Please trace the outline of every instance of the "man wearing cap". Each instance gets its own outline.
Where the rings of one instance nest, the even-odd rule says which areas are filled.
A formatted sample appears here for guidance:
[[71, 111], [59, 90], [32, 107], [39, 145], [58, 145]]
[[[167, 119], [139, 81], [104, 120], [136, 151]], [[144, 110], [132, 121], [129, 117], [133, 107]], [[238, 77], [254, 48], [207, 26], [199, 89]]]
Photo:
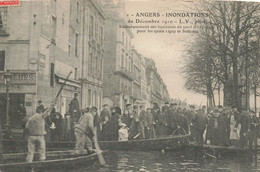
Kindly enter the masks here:
[[50, 107], [44, 112], [40, 110], [39, 109], [39, 113], [36, 113], [30, 117], [29, 118], [26, 124], [26, 128], [28, 129], [28, 152], [26, 160], [28, 162], [32, 162], [34, 157], [35, 148], [38, 148], [39, 155], [39, 159], [40, 161], [44, 161], [46, 159], [45, 150], [46, 150], [45, 141], [44, 135], [46, 134], [45, 127], [45, 118], [49, 116], [56, 103], [56, 98], [53, 102], [52, 100]]
[[69, 105], [69, 113], [73, 114], [72, 115], [72, 118], [74, 122], [77, 122], [80, 116], [80, 111], [79, 102], [77, 98], [78, 97], [78, 93], [74, 93], [74, 97], [71, 101]]
[[84, 150], [85, 143], [86, 143], [88, 151], [91, 153], [93, 151], [92, 147], [92, 143], [91, 139], [94, 140], [96, 136], [95, 134], [94, 123], [94, 116], [95, 116], [97, 112], [97, 108], [93, 106], [93, 107], [90, 108], [90, 112], [88, 113], [83, 113], [85, 114], [81, 116], [78, 122], [74, 127], [74, 130], [76, 139], [76, 143], [75, 147], [76, 153], [82, 153]]

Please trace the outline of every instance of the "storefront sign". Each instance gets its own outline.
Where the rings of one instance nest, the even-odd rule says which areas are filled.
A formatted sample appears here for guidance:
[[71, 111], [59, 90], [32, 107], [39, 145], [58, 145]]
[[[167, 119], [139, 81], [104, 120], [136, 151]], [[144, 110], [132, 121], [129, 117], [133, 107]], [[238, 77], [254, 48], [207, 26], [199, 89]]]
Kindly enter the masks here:
[[[9, 93], [35, 93], [36, 91], [36, 85], [9, 85], [8, 88]], [[0, 85], [0, 93], [6, 93], [6, 86], [4, 85]]]
[[[36, 84], [36, 74], [35, 72], [27, 71], [10, 71], [12, 75], [10, 82], [8, 84], [10, 85], [15, 84], [19, 85], [20, 84], [26, 84], [24, 85], [31, 84]], [[0, 84], [5, 84], [4, 74], [6, 73], [2, 72], [0, 74]]]

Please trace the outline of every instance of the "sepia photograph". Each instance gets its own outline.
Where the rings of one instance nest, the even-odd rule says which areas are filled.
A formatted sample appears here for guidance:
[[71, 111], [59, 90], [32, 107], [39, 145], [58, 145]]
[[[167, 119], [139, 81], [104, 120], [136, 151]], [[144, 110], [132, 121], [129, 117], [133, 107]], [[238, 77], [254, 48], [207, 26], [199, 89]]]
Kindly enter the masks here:
[[112, 171], [125, 172], [166, 172], [170, 171], [227, 172], [253, 172], [260, 171], [260, 2], [255, 0], [92, 0], [0, 0], [0, 172], [81, 172], [85, 171], [96, 172]]

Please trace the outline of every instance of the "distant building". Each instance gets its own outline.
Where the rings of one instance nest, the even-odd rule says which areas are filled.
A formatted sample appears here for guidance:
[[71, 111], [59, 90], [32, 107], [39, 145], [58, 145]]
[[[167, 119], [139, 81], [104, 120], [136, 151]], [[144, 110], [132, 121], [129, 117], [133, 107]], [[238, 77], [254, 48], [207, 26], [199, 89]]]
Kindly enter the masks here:
[[141, 88], [141, 55], [139, 54], [138, 53], [136, 49], [132, 49], [131, 55], [132, 55], [133, 60], [133, 64], [132, 68], [133, 72], [133, 79], [134, 77], [133, 84], [133, 103], [137, 105], [141, 105], [142, 101]]
[[82, 106], [85, 107], [95, 106], [100, 110], [102, 105], [103, 89], [103, 70], [104, 62], [103, 64], [104, 54], [104, 30], [105, 16], [102, 9], [101, 10], [101, 5], [99, 1], [93, 0], [83, 0], [82, 3], [83, 3], [82, 24], [82, 47], [83, 47], [82, 51], [83, 57], [81, 62], [82, 66]]
[[157, 71], [157, 69], [155, 63], [152, 59], [146, 58], [146, 65], [147, 63], [146, 70], [147, 83], [149, 90], [150, 98], [150, 102], [152, 103], [156, 103], [160, 105], [163, 105], [165, 102], [170, 100], [168, 90], [167, 92], [167, 88], [161, 77]]
[[112, 102], [113, 105], [120, 106], [123, 110], [126, 104], [130, 103], [133, 104], [133, 96], [132, 98], [133, 90], [133, 80], [134, 80], [132, 68], [133, 60], [131, 54], [131, 40], [133, 39], [133, 35], [131, 31], [127, 28], [120, 28], [119, 25], [126, 24], [127, 20], [123, 2], [117, 1], [108, 0], [103, 2], [103, 9], [107, 17], [105, 27], [105, 41], [104, 64], [103, 93], [103, 102]]

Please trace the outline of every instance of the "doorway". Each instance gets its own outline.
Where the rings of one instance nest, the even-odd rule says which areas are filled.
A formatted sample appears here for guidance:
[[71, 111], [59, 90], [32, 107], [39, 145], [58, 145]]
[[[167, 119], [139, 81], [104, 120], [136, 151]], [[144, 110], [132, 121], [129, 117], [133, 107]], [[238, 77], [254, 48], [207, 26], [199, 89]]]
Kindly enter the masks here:
[[[22, 119], [20, 119], [18, 112], [18, 111], [20, 104], [24, 104], [25, 98], [25, 94], [24, 94], [13, 93], [9, 94], [9, 110], [10, 124], [11, 128], [15, 128], [20, 129], [22, 128]], [[2, 127], [5, 123], [6, 125], [6, 94], [0, 94], [0, 116]]]

